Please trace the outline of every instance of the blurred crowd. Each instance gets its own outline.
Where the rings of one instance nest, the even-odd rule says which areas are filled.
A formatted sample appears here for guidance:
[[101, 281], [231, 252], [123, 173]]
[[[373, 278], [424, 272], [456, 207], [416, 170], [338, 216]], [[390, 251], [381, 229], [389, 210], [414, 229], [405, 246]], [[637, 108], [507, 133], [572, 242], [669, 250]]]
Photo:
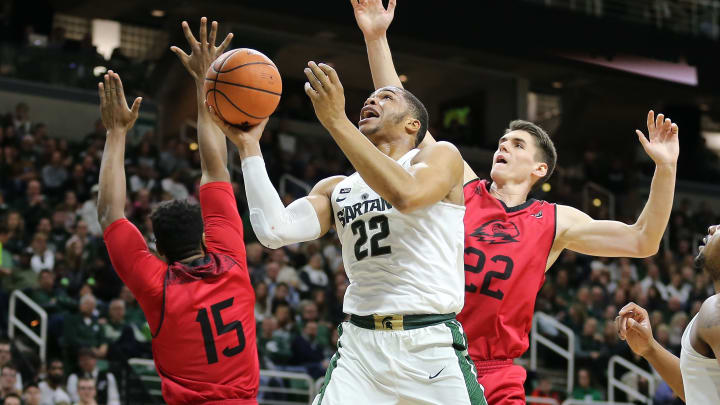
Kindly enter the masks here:
[[[48, 361], [41, 365], [32, 343], [26, 339], [0, 340], [0, 397], [10, 404], [21, 394], [26, 404], [94, 403], [118, 405], [125, 394], [127, 358], [151, 358], [150, 335], [146, 321], [131, 292], [123, 286], [110, 265], [97, 218], [96, 202], [99, 164], [104, 144], [104, 129], [99, 120], [78, 143], [54, 138], [27, 104], [18, 103], [14, 110], [0, 118], [0, 331], [7, 334], [8, 297], [15, 289], [23, 292], [48, 312]], [[684, 328], [713, 288], [707, 276], [693, 269], [694, 236], [719, 219], [707, 206], [683, 201], [672, 215], [667, 242], [656, 257], [641, 260], [596, 258], [565, 252], [549, 272], [535, 308], [553, 316], [577, 333], [575, 398], [603, 398], [605, 389], [604, 365], [616, 353], [648, 369], [645, 362], [633, 356], [624, 342], [619, 342], [612, 322], [619, 308], [632, 300], [648, 309], [658, 341], [677, 353]], [[332, 231], [320, 240], [269, 250], [257, 243], [249, 225], [242, 180], [235, 176], [233, 186], [244, 223], [248, 266], [256, 295], [257, 341], [262, 369], [303, 372], [315, 379], [322, 377], [338, 342], [337, 326], [345, 317], [342, 307], [348, 280], [343, 266], [339, 241]], [[126, 216], [137, 225], [152, 249], [154, 238], [149, 215], [157, 202], [178, 197], [197, 201], [200, 167], [196, 144], [192, 140], [160, 139], [150, 131], [126, 149], [126, 166], [128, 189]], [[330, 174], [349, 173], [352, 169], [329, 138], [304, 137], [301, 142], [286, 129], [285, 118], [310, 119], [313, 111], [302, 107], [300, 100], [289, 95], [276, 115], [280, 123], [262, 136], [262, 147], [269, 174], [286, 203], [307, 193], [307, 187]], [[537, 197], [568, 202], [589, 176], [628, 186], [628, 172], [618, 169], [615, 176], [588, 172], [594, 166], [590, 155], [588, 165], [559, 172], [551, 191], [541, 192]], [[559, 398], [562, 387], [542, 375], [529, 382], [528, 394]], [[31, 328], [38, 332], [38, 317], [20, 302], [15, 315]], [[659, 385], [655, 403], [670, 404], [674, 400], [667, 386]], [[628, 377], [626, 384], [641, 388], [648, 382]], [[268, 378], [262, 383], [271, 385], [282, 383]], [[545, 327], [546, 335], [556, 334], [552, 327]], [[541, 352], [543, 359], [553, 355]], [[296, 180], [286, 181], [289, 173]]]

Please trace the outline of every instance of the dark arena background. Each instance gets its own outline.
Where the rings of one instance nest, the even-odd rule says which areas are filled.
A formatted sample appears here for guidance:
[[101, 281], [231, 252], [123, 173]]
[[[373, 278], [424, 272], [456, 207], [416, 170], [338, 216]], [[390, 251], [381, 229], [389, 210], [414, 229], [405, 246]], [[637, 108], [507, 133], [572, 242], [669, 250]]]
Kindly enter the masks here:
[[[109, 69], [121, 74], [128, 97], [144, 97], [138, 121], [128, 136], [125, 163], [128, 182], [126, 215], [154, 248], [154, 236], [149, 216], [156, 203], [177, 197], [197, 201], [200, 167], [196, 129], [195, 87], [169, 46], [187, 47], [179, 23], [187, 20], [195, 33], [201, 16], [220, 22], [219, 38], [234, 32], [231, 48], [249, 47], [262, 51], [275, 62], [283, 78], [283, 96], [262, 137], [261, 146], [271, 180], [286, 203], [307, 194], [314, 183], [332, 174], [352, 174], [353, 168], [318, 121], [303, 87], [308, 60], [327, 62], [337, 70], [344, 85], [348, 118], [357, 123], [360, 106], [373, 88], [364, 42], [348, 1], [297, 2], [244, 0], [166, 1], [7, 0], [0, 2], [0, 365], [0, 397], [24, 391], [23, 404], [63, 404], [61, 390], [77, 403], [77, 378], [94, 369], [98, 404], [163, 404], [150, 348], [151, 334], [143, 313], [110, 264], [97, 216], [98, 179], [106, 132], [100, 120], [97, 84]], [[451, 2], [400, 0], [388, 35], [400, 80], [429, 108], [431, 134], [454, 143], [481, 178], [487, 178], [499, 137], [512, 119], [527, 119], [547, 129], [558, 150], [558, 166], [550, 181], [538, 187], [533, 197], [576, 207], [596, 218], [634, 222], [647, 199], [654, 166], [639, 143], [634, 129], [646, 130], [647, 111], [668, 115], [680, 127], [680, 154], [673, 211], [658, 254], [645, 259], [596, 258], [565, 251], [550, 269], [537, 299], [529, 349], [516, 363], [527, 369], [527, 403], [682, 404], [650, 365], [619, 339], [613, 322], [620, 308], [632, 300], [648, 309], [656, 340], [677, 355], [684, 329], [714, 289], [710, 278], [692, 265], [708, 226], [720, 220], [720, 0], [525, 0]], [[343, 299], [348, 283], [336, 234], [332, 231], [319, 240], [270, 250], [257, 242], [250, 223], [239, 157], [230, 143], [229, 170], [244, 226], [248, 268], [256, 296], [255, 313], [260, 370], [259, 404], [310, 404], [318, 391], [338, 340], [337, 325], [344, 320]], [[40, 385], [40, 402], [30, 397]]]

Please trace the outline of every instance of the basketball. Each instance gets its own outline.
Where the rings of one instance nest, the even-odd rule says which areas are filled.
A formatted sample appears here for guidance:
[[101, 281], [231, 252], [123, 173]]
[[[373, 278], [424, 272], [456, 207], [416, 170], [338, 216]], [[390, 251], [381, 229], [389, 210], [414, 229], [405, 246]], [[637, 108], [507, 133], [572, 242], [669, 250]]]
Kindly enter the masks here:
[[273, 62], [261, 52], [246, 48], [239, 48], [224, 53], [212, 63], [206, 74], [204, 86], [206, 101], [224, 121], [232, 125], [245, 126], [256, 125], [274, 112], [280, 100], [282, 89], [282, 83], [279, 71]]

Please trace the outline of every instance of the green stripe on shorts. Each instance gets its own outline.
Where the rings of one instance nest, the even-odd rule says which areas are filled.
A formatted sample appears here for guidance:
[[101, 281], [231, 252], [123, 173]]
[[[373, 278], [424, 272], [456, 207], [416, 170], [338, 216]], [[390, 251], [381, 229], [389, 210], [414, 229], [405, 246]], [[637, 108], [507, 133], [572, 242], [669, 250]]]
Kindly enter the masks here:
[[458, 363], [463, 374], [471, 405], [488, 405], [484, 395], [484, 387], [477, 381], [477, 371], [474, 364], [469, 355], [467, 349], [467, 339], [465, 335], [461, 330], [461, 326], [457, 320], [453, 320], [444, 323], [452, 332], [453, 342], [453, 348], [458, 359]]
[[[333, 370], [336, 368], [338, 360], [340, 356], [339, 351], [331, 357], [330, 364], [326, 372], [322, 387], [319, 394], [320, 396], [317, 405], [321, 405], [326, 389], [329, 384]], [[339, 340], [339, 339], [343, 332], [341, 323], [338, 327], [338, 350], [341, 346]]]

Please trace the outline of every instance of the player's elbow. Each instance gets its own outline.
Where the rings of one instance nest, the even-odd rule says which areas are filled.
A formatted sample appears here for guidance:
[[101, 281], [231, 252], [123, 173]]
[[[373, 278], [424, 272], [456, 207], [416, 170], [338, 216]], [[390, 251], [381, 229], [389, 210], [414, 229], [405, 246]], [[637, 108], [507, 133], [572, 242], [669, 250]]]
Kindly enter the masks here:
[[637, 258], [644, 258], [656, 255], [659, 250], [659, 243], [645, 242], [640, 242], [637, 251], [638, 253]]

